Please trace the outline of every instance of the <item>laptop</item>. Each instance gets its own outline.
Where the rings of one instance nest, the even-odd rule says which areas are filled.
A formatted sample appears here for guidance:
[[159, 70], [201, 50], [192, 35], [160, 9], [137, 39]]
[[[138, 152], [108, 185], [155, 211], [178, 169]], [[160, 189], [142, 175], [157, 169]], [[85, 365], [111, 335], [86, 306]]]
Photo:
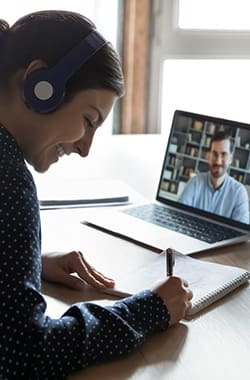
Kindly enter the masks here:
[[[248, 188], [250, 188], [250, 124], [178, 110], [174, 114], [171, 128], [167, 144], [155, 200], [114, 209], [102, 209], [87, 211], [82, 222], [160, 251], [170, 246], [184, 254], [191, 254], [248, 240], [250, 236]], [[210, 179], [211, 159], [215, 155], [220, 155], [219, 164], [212, 169], [218, 172], [213, 174], [219, 178], [221, 169], [220, 165], [221, 161], [225, 162], [226, 179], [219, 188], [213, 191]], [[229, 136], [230, 145], [229, 156], [224, 147], [221, 151], [216, 148], [210, 153], [211, 139], [222, 132]], [[202, 182], [209, 190], [199, 191]], [[190, 184], [195, 180], [196, 187]]]

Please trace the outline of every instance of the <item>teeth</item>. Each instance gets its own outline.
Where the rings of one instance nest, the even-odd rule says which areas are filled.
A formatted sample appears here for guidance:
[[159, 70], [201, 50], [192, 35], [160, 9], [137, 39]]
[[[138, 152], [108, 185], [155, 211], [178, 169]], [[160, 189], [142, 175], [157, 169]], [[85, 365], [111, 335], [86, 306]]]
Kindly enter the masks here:
[[62, 157], [65, 153], [65, 152], [61, 145], [57, 145], [56, 147], [57, 151], [59, 157]]

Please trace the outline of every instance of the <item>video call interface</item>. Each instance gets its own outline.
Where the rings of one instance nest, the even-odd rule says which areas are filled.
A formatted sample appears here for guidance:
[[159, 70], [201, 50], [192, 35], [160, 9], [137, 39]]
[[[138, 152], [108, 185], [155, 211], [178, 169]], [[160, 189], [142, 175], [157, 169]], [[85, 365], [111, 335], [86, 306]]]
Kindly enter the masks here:
[[[250, 125], [192, 114], [176, 111], [170, 135], [159, 187], [158, 195], [162, 198], [181, 203], [204, 211], [222, 216], [249, 225], [249, 202], [250, 180]], [[220, 184], [218, 188], [213, 186], [213, 180]], [[224, 140], [217, 141], [218, 136]]]

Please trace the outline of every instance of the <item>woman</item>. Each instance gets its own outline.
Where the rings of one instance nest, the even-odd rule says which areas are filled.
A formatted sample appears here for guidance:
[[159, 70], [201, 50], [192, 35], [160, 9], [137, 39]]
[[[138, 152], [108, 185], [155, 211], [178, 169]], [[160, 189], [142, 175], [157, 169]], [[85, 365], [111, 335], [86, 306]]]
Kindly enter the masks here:
[[[119, 59], [112, 46], [99, 35], [92, 23], [81, 15], [64, 11], [45, 11], [34, 13], [21, 18], [10, 28], [4, 20], [0, 22], [0, 232], [0, 301], [1, 307], [0, 330], [0, 379], [63, 379], [71, 372], [87, 365], [123, 355], [132, 351], [154, 332], [166, 329], [169, 325], [177, 323], [185, 314], [190, 305], [192, 294], [181, 279], [173, 277], [158, 285], [152, 290], [148, 290], [104, 308], [92, 303], [79, 303], [73, 306], [57, 321], [45, 315], [46, 304], [41, 294], [40, 278], [59, 282], [71, 287], [80, 288], [85, 281], [97, 288], [114, 287], [114, 281], [99, 273], [87, 263], [80, 251], [52, 256], [45, 254], [41, 257], [39, 206], [34, 181], [26, 165], [25, 160], [39, 172], [44, 172], [63, 155], [77, 153], [83, 157], [87, 156], [96, 130], [106, 118], [116, 99], [124, 94], [123, 80]], [[79, 273], [79, 280], [71, 275], [72, 271]], [[96, 344], [97, 338], [102, 346]]]

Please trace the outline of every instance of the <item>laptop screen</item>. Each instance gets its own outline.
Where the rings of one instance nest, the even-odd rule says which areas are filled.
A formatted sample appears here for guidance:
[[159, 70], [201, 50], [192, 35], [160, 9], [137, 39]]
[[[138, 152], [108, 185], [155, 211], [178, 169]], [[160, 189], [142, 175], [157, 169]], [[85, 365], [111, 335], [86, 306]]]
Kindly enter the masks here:
[[249, 225], [249, 206], [250, 176], [250, 125], [233, 121], [181, 111], [177, 110], [174, 115], [157, 194], [157, 200], [183, 208], [211, 216], [215, 215], [234, 224]]

